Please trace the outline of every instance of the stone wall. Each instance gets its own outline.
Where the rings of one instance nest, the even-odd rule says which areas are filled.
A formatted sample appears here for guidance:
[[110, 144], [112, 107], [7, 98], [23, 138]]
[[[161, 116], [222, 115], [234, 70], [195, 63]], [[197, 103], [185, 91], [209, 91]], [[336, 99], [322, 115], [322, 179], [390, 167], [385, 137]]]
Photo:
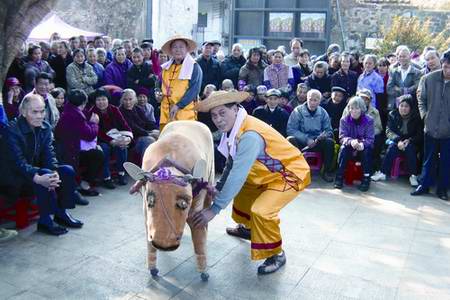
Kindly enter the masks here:
[[145, 37], [146, 8], [146, 0], [135, 0], [131, 1], [115, 0], [73, 0], [69, 1], [63, 0], [58, 2], [54, 10], [64, 21], [73, 26], [86, 30], [104, 33], [114, 38], [120, 38], [124, 39], [134, 37], [141, 38]]
[[343, 34], [347, 49], [365, 49], [365, 39], [369, 37], [377, 38], [381, 38], [382, 28], [388, 28], [391, 23], [394, 16], [416, 16], [423, 20], [430, 17], [432, 32], [440, 32], [450, 24], [450, 11], [432, 10], [435, 6], [441, 9], [449, 0], [433, 0], [434, 7], [425, 6], [417, 6], [417, 2], [410, 0], [401, 0], [397, 1], [393, 0], [339, 0], [343, 32], [342, 34], [338, 16], [337, 1], [333, 0], [332, 5], [332, 30], [330, 40], [343, 45]]

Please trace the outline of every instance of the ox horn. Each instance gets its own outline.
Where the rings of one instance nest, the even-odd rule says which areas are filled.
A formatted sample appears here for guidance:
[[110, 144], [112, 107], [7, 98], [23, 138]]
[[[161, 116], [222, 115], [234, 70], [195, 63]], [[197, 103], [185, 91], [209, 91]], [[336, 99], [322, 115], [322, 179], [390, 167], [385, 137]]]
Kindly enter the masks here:
[[143, 170], [138, 166], [137, 165], [130, 162], [126, 162], [122, 165], [126, 171], [134, 180], [139, 181], [143, 180], [146, 181], [153, 181], [153, 174], [146, 172]]
[[207, 163], [206, 162], [204, 159], [200, 159], [196, 161], [193, 169], [192, 174], [193, 179], [200, 180], [202, 180], [207, 177], [206, 176]]

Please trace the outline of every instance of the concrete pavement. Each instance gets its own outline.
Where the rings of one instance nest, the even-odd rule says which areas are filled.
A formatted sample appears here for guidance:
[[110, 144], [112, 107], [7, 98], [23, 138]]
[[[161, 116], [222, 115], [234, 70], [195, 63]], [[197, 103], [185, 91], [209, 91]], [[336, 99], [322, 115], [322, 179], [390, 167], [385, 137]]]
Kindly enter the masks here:
[[0, 244], [0, 299], [230, 299], [446, 299], [450, 299], [450, 205], [433, 196], [415, 197], [408, 196], [411, 190], [406, 179], [391, 182], [373, 183], [368, 193], [362, 193], [352, 186], [339, 191], [314, 176], [314, 183], [282, 211], [281, 216], [284, 248], [287, 256], [287, 265], [277, 273], [266, 276], [256, 276], [257, 263], [249, 260], [249, 243], [226, 235], [224, 229], [232, 224], [230, 207], [211, 222], [208, 235], [209, 283], [202, 282], [195, 268], [195, 261], [189, 230], [186, 230], [180, 248], [174, 252], [158, 254], [158, 263], [161, 276], [154, 281], [146, 270], [146, 250], [140, 197], [129, 196], [124, 186], [113, 191], [101, 190], [103, 196], [91, 198], [90, 206], [77, 208], [71, 213], [85, 222], [84, 229], [71, 231], [64, 236], [52, 237], [35, 232], [35, 225], [30, 226], [11, 242]]

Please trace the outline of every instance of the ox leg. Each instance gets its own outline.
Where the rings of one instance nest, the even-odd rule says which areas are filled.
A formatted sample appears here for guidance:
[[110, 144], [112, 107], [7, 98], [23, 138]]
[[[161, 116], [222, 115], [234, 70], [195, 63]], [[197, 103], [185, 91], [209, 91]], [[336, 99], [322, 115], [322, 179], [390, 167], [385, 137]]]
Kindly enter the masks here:
[[143, 204], [144, 217], [146, 233], [147, 249], [147, 264], [151, 274], [154, 277], [158, 275], [159, 271], [157, 267], [156, 268], [157, 258], [157, 249], [153, 246], [149, 240], [148, 233], [148, 221], [147, 201], [145, 200], [144, 199]]
[[194, 250], [196, 257], [197, 269], [201, 276], [202, 281], [207, 281], [210, 275], [206, 272], [207, 266], [206, 248], [207, 232], [207, 227], [201, 228], [195, 228], [191, 227]]
[[156, 248], [152, 246], [151, 242], [147, 242], [147, 250], [148, 254], [147, 257], [148, 269], [149, 269], [152, 276], [154, 277], [158, 275], [159, 271], [160, 270], [156, 267], [157, 257], [157, 250]]

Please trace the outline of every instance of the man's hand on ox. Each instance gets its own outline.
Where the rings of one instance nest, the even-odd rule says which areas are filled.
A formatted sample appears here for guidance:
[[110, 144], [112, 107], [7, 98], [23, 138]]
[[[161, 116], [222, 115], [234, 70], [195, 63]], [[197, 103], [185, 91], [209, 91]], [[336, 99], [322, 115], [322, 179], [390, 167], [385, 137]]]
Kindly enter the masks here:
[[198, 228], [205, 227], [208, 223], [208, 222], [212, 220], [216, 215], [211, 208], [206, 208], [208, 209], [203, 209], [202, 211], [198, 212], [194, 215], [192, 219], [194, 228]]

